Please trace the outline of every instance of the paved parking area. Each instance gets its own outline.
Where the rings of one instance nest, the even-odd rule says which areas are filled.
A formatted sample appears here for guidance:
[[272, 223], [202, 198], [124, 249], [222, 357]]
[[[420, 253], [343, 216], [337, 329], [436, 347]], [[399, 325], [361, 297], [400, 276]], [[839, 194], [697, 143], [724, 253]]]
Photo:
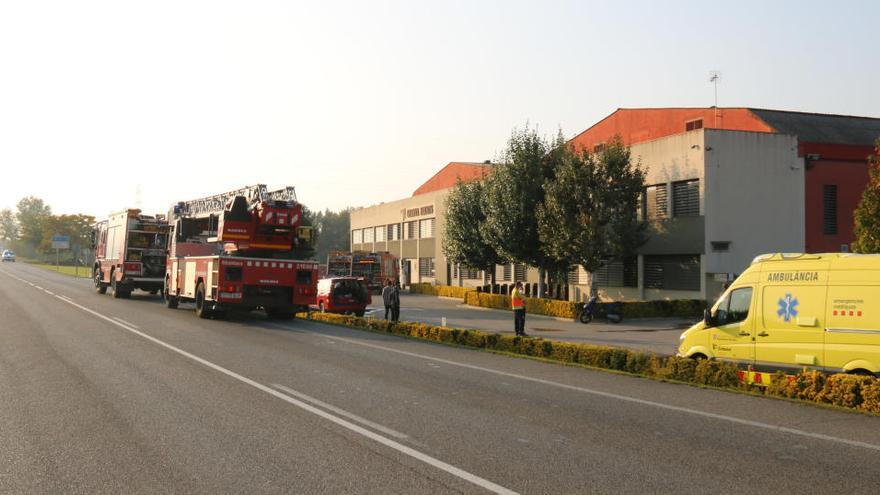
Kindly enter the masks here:
[[[673, 354], [676, 350], [681, 332], [693, 323], [692, 319], [671, 318], [626, 320], [619, 324], [597, 321], [587, 324], [537, 315], [526, 315], [526, 332], [530, 335], [550, 339], [629, 348], [663, 354]], [[513, 333], [513, 316], [511, 312], [466, 306], [460, 300], [403, 293], [401, 297], [401, 320], [412, 321], [441, 325], [444, 316], [448, 327], [466, 328], [503, 333]], [[384, 318], [384, 312], [381, 297], [373, 296], [372, 304], [368, 308], [367, 317]]]

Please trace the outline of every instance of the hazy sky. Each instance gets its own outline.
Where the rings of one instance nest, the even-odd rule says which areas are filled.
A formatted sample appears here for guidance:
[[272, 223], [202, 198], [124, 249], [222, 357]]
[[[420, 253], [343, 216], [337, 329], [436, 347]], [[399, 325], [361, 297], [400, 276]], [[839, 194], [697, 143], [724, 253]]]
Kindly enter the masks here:
[[710, 106], [714, 97], [708, 71], [722, 70], [718, 104], [874, 116], [880, 116], [880, 43], [877, 36], [880, 2], [733, 1], [615, 2], [511, 1], [208, 2], [38, 1], [0, 2], [0, 208], [13, 206], [24, 195], [40, 196], [58, 213], [86, 213], [100, 216], [134, 203], [139, 185], [144, 210], [163, 213], [171, 203], [256, 183], [296, 186], [300, 200], [313, 209], [362, 206], [405, 197], [449, 161], [480, 161], [497, 156], [513, 128], [529, 122], [550, 134], [560, 128], [571, 137], [619, 107]]

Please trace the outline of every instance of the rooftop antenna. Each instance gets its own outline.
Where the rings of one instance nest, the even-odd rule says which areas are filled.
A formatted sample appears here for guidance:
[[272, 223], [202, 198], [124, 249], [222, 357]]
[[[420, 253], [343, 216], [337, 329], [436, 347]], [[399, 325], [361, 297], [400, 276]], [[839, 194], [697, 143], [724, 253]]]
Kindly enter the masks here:
[[135, 194], [135, 208], [140, 209], [141, 209], [142, 205], [142, 196], [141, 185], [137, 183]]
[[718, 96], [717, 87], [720, 82], [721, 78], [721, 72], [717, 70], [711, 70], [709, 82], [713, 83], [714, 87], [714, 100], [715, 118], [714, 127], [718, 129]]

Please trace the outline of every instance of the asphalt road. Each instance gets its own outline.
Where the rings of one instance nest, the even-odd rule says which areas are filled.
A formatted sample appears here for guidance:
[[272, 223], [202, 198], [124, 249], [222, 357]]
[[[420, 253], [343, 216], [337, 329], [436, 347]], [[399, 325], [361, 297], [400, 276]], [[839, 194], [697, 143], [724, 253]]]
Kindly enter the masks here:
[[[538, 315], [526, 314], [526, 334], [547, 339], [621, 347], [650, 352], [660, 355], [670, 355], [677, 352], [680, 334], [694, 323], [694, 319], [672, 318], [640, 319], [627, 319], [618, 324], [597, 320], [588, 324]], [[440, 325], [446, 317], [446, 326], [513, 334], [513, 312], [468, 306], [457, 299], [403, 293], [401, 297], [401, 319]], [[384, 319], [384, 307], [380, 296], [373, 296], [367, 315]]]
[[0, 266], [0, 492], [13, 493], [546, 493], [876, 493], [880, 475], [874, 460], [880, 452], [880, 418], [532, 361], [299, 321], [273, 323], [258, 315], [226, 321], [198, 320], [189, 307], [170, 311], [149, 295], [120, 301], [92, 293], [87, 280], [77, 280], [21, 264]]

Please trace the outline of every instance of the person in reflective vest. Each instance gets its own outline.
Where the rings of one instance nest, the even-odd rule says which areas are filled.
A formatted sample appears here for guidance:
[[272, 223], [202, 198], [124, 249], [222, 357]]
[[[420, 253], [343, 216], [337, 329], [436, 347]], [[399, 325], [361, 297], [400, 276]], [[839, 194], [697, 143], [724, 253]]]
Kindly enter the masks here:
[[511, 295], [511, 299], [512, 309], [514, 314], [515, 332], [516, 336], [526, 336], [525, 329], [525, 301], [524, 299], [522, 282], [517, 281]]

